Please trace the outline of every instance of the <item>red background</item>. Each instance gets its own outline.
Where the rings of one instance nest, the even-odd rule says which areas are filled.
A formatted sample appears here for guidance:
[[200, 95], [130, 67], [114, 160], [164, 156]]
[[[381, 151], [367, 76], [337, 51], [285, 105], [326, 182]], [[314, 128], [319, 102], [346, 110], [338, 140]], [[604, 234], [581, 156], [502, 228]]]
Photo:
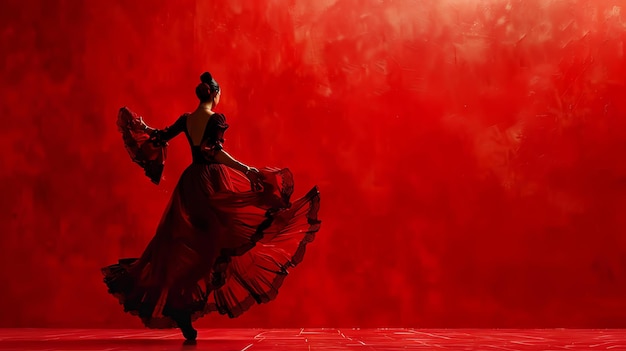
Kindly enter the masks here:
[[618, 0], [522, 1], [374, 1], [338, 0], [312, 1], [245, 0], [122, 1], [3, 0], [0, 18], [1, 59], [0, 201], [0, 326], [140, 327], [140, 320], [124, 313], [102, 284], [99, 268], [123, 257], [137, 257], [150, 239], [176, 181], [191, 157], [183, 137], [172, 141], [163, 184], [155, 187], [129, 159], [114, 124], [118, 107], [125, 105], [142, 114], [153, 127], [164, 127], [197, 104], [193, 91], [202, 71], [210, 70], [224, 89], [219, 110], [228, 116], [227, 149], [242, 161], [257, 166], [287, 166], [295, 173], [298, 196], [317, 183], [322, 191], [322, 228], [302, 264], [293, 270], [274, 303], [255, 307], [237, 320], [213, 314], [200, 321], [199, 327], [361, 326], [446, 327], [626, 327], [626, 161], [626, 7]]

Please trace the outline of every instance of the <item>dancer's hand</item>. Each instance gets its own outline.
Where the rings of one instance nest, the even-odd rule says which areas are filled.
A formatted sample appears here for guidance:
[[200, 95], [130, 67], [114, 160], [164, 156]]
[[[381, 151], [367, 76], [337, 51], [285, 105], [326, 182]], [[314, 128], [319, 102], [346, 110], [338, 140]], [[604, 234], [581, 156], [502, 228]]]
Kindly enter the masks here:
[[142, 131], [147, 131], [148, 127], [149, 128], [145, 122], [144, 122], [142, 117], [137, 118], [139, 119], [135, 119], [131, 121], [131, 128], [135, 131], [137, 132]]
[[264, 175], [257, 169], [253, 167], [250, 167], [245, 173], [246, 177], [247, 177], [251, 184], [251, 190], [254, 191], [259, 191], [263, 190], [263, 183]]

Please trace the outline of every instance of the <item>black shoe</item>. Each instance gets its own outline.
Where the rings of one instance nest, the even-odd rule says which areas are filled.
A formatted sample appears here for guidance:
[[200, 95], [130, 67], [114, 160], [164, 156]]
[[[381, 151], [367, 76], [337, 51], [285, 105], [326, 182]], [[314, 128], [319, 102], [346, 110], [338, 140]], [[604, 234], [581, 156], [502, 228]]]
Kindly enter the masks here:
[[189, 341], [195, 341], [197, 337], [197, 330], [195, 330], [190, 324], [189, 326], [185, 328], [181, 328], [182, 333], [186, 340]]
[[177, 324], [186, 340], [191, 341], [196, 340], [197, 336], [197, 331], [193, 328], [191, 320], [191, 314], [185, 313], [176, 314], [173, 318]]

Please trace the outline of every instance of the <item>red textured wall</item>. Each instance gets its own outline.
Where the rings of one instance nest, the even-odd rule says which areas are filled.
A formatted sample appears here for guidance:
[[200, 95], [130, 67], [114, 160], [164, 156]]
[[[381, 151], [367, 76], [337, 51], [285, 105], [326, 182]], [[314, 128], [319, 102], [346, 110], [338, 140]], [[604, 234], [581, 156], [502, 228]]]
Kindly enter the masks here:
[[150, 238], [179, 175], [190, 160], [184, 137], [172, 141], [163, 185], [153, 186], [126, 154], [115, 126], [116, 109], [125, 104], [144, 115], [151, 125], [161, 128], [196, 106], [194, 91], [200, 73], [210, 69], [223, 87], [221, 111], [230, 119], [226, 148], [242, 161], [257, 166], [287, 166], [295, 173], [298, 196], [317, 183], [322, 190], [322, 228], [301, 266], [293, 270], [274, 303], [255, 307], [237, 320], [214, 314], [200, 321], [199, 327], [357, 326], [466, 327], [626, 327], [626, 48], [626, 3], [617, 0], [523, 1], [358, 1], [354, 0], [290, 1], [267, 0], [251, 1], [120, 1], [4, 0], [1, 5], [0, 166], [0, 326], [140, 327], [139, 320], [124, 313], [102, 284], [99, 268], [123, 257], [139, 255]]

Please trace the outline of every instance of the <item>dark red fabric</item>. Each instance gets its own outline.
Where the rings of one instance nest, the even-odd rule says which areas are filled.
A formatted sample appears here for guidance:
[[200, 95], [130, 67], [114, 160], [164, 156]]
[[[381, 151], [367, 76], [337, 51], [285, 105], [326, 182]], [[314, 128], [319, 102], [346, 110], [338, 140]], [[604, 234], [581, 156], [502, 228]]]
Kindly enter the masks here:
[[141, 127], [142, 118], [126, 107], [122, 107], [119, 111], [117, 121], [118, 129], [122, 134], [124, 144], [132, 160], [142, 167], [145, 171], [147, 176], [156, 184], [160, 183], [166, 157], [167, 147], [166, 143], [157, 143], [151, 142], [151, 136], [146, 130]]
[[[266, 168], [261, 170], [265, 178], [264, 191], [252, 192], [247, 177], [223, 165], [208, 160], [204, 163], [194, 162], [183, 172], [152, 240], [139, 258], [122, 259], [117, 263], [102, 269], [109, 292], [116, 296], [126, 311], [139, 316], [146, 326], [154, 328], [177, 327], [171, 316], [180, 312], [191, 313], [194, 320], [214, 310], [234, 318], [240, 315], [255, 303], [264, 303], [274, 299], [287, 273], [287, 269], [296, 265], [302, 260], [307, 243], [311, 242], [320, 225], [317, 215], [319, 207], [319, 193], [317, 187], [312, 188], [306, 195], [292, 202], [291, 197], [294, 190], [293, 176], [288, 169]], [[137, 132], [134, 122], [138, 116], [125, 108], [120, 111], [118, 123], [124, 136], [125, 145], [133, 160], [143, 166], [147, 160], [164, 160], [166, 143], [154, 145], [145, 139], [145, 133]]]

